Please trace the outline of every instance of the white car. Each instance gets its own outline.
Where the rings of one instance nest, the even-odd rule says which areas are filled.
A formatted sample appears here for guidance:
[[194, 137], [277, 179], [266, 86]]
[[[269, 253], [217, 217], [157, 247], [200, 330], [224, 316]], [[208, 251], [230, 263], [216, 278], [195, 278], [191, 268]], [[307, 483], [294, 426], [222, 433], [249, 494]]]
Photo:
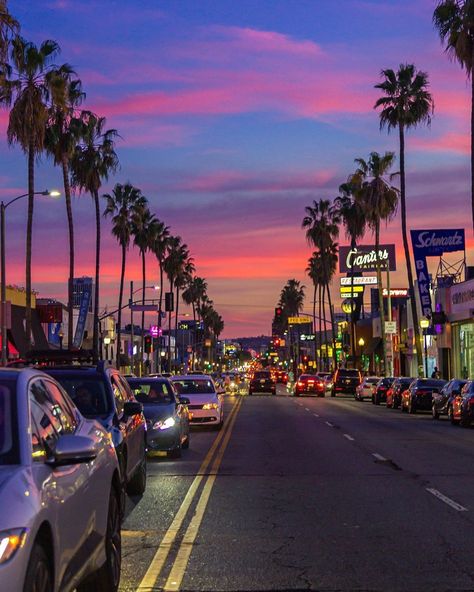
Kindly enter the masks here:
[[96, 421], [83, 418], [66, 393], [53, 378], [35, 369], [16, 370], [4, 369], [0, 371], [0, 508], [0, 590], [11, 592], [62, 592], [104, 590], [111, 592], [119, 588], [121, 562], [121, 489], [117, 456], [107, 432]]
[[190, 425], [212, 425], [219, 429], [223, 426], [224, 414], [223, 396], [217, 393], [215, 385], [211, 377], [202, 375], [184, 375], [182, 376], [173, 376], [171, 379], [179, 396], [187, 398], [190, 402], [187, 406], [190, 413]]
[[373, 377], [364, 377], [364, 378], [359, 386], [357, 386], [354, 396], [355, 399], [363, 402], [365, 398], [372, 398], [373, 388], [379, 381], [380, 377], [371, 376]]

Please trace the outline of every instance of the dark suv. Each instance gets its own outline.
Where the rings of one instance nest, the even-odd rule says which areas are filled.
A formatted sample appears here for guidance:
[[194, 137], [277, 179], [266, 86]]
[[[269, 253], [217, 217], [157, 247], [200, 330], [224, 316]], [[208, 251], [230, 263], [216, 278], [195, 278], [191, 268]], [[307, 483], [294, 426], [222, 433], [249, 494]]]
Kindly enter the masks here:
[[269, 371], [256, 371], [254, 375], [249, 384], [249, 396], [256, 392], [268, 392], [272, 394], [272, 395], [276, 395], [276, 383]]
[[334, 375], [333, 387], [331, 392], [331, 396], [334, 397], [339, 393], [343, 393], [355, 395], [357, 388], [362, 381], [362, 379], [360, 371], [356, 369], [339, 368]]
[[121, 473], [122, 485], [129, 495], [140, 495], [144, 493], [146, 485], [146, 427], [142, 405], [135, 398], [125, 378], [114, 367], [108, 367], [102, 362], [96, 365], [57, 365], [45, 366], [40, 362], [42, 370], [55, 378], [68, 393], [84, 417], [97, 420], [109, 433], [117, 453]]

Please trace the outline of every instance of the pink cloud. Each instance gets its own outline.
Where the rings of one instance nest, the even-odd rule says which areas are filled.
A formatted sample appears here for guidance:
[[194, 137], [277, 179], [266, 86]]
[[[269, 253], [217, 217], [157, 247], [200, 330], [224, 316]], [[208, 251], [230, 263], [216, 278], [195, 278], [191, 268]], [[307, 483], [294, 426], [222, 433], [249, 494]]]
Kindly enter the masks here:
[[433, 138], [425, 138], [413, 137], [410, 141], [410, 145], [417, 149], [435, 152], [454, 152], [462, 154], [470, 154], [470, 138], [469, 134], [453, 133], [449, 132], [443, 135]]

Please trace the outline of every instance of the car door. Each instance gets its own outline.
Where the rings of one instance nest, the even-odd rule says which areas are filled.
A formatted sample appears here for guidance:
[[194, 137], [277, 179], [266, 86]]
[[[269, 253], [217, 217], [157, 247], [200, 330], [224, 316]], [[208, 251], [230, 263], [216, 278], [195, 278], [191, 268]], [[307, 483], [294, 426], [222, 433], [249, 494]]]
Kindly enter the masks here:
[[61, 584], [61, 588], [68, 588], [77, 573], [82, 569], [89, 556], [88, 543], [93, 533], [93, 507], [89, 489], [90, 468], [89, 463], [70, 465], [62, 467], [52, 467], [44, 463], [50, 456], [61, 434], [74, 433], [78, 425], [78, 420], [64, 404], [47, 380], [38, 378], [30, 381], [28, 388], [32, 453], [32, 474], [41, 498], [46, 517], [52, 526], [57, 550], [58, 580]]
[[175, 401], [175, 420], [179, 421], [180, 429], [180, 438], [181, 442], [185, 439], [188, 433], [189, 429], [188, 422], [188, 410], [187, 405], [185, 405], [180, 401], [179, 397], [173, 389], [173, 390], [165, 384], [163, 384], [163, 392], [168, 396]]
[[132, 438], [133, 430], [133, 425], [132, 418], [124, 415], [124, 406], [127, 399], [125, 394], [121, 386], [115, 373], [110, 373], [110, 379], [115, 403], [117, 418], [117, 426], [122, 435], [123, 441], [121, 454], [124, 454], [125, 448], [126, 465], [124, 469], [126, 481], [130, 479], [136, 467], [137, 457], [136, 447]]

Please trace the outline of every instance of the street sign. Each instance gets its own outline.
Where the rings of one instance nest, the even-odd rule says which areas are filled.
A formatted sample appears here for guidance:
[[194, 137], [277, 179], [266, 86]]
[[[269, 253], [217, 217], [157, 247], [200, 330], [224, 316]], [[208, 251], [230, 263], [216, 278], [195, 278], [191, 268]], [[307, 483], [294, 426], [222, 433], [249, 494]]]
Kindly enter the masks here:
[[353, 285], [354, 286], [373, 285], [377, 285], [377, 276], [363, 276], [359, 277], [340, 277], [340, 286], [349, 286]]
[[340, 295], [341, 299], [352, 298], [358, 299], [363, 297], [363, 292], [342, 292], [341, 290]]
[[396, 334], [397, 332], [397, 325], [396, 321], [385, 321], [385, 334], [389, 335]]
[[315, 339], [315, 334], [301, 334], [300, 337], [300, 341], [314, 341]]
[[129, 305], [130, 310], [133, 312], [157, 312], [157, 306], [152, 304], [145, 305], [137, 304], [132, 304], [134, 305]]
[[350, 285], [346, 286], [341, 285], [340, 290], [340, 294], [346, 293], [350, 293], [351, 291], [355, 293], [360, 293], [364, 292], [364, 286], [362, 285], [355, 285], [351, 287]]
[[294, 317], [289, 317], [288, 320], [288, 324], [292, 325], [297, 324], [307, 324], [312, 322], [312, 321], [311, 317], [305, 316], [296, 316]]

